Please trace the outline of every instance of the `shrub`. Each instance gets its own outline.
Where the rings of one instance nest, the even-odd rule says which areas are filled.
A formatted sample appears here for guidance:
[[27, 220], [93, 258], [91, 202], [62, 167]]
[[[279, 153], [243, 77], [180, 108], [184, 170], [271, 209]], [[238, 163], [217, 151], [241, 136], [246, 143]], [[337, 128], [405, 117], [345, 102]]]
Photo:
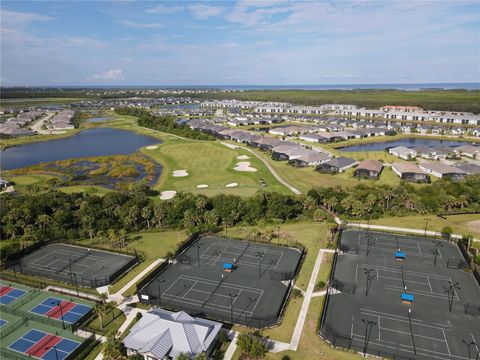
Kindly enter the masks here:
[[300, 298], [302, 297], [302, 293], [300, 289], [294, 288], [291, 293], [292, 297], [293, 298], [295, 299]]

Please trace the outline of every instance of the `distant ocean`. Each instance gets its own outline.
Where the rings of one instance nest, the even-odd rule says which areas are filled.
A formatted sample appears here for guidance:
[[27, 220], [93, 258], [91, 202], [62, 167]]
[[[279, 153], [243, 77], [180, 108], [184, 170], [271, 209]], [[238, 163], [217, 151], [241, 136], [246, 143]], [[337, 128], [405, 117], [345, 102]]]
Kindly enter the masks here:
[[62, 88], [100, 88], [104, 89], [108, 88], [157, 89], [214, 89], [237, 90], [285, 90], [289, 89], [294, 90], [344, 90], [367, 89], [392, 89], [409, 91], [435, 89], [440, 90], [451, 90], [455, 89], [472, 90], [480, 90], [480, 83], [412, 83], [408, 84], [404, 83], [402, 84], [354, 84], [328, 85], [173, 85], [163, 86], [159, 85], [145, 86], [65, 86]]

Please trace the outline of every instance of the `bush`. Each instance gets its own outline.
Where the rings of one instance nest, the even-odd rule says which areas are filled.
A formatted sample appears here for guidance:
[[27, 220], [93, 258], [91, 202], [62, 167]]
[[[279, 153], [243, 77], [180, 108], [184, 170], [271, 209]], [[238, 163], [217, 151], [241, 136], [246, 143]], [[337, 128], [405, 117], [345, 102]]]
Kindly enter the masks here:
[[237, 344], [242, 352], [242, 353], [246, 355], [251, 359], [263, 359], [268, 351], [265, 339], [260, 337], [255, 334], [249, 333], [241, 333], [238, 337]]
[[302, 297], [302, 293], [300, 289], [294, 288], [293, 287], [291, 294], [293, 299], [301, 298]]
[[315, 289], [313, 290], [317, 291], [321, 290], [325, 288], [326, 284], [324, 281], [320, 281], [315, 285]]
[[445, 239], [449, 240], [453, 232], [452, 228], [449, 226], [444, 226], [441, 231], [442, 235]]

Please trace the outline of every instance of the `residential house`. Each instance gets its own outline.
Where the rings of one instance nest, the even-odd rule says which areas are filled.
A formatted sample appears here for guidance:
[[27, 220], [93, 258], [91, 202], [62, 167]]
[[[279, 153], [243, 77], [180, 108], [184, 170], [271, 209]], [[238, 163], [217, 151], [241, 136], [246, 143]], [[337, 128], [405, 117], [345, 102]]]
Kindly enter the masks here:
[[453, 165], [453, 166], [465, 172], [466, 174], [471, 175], [479, 175], [480, 173], [480, 166], [472, 163], [464, 162], [459, 162]]
[[454, 151], [459, 155], [469, 157], [474, 159], [478, 157], [480, 157], [480, 147], [478, 147], [470, 145], [464, 145], [457, 147]]
[[428, 163], [427, 162], [419, 164], [419, 168], [427, 173], [439, 178], [447, 177], [453, 180], [461, 180], [465, 178], [466, 173], [462, 170], [458, 168], [440, 163]]
[[392, 164], [392, 169], [401, 179], [412, 182], [430, 182], [429, 176], [423, 171], [414, 163], [402, 162], [396, 162]]
[[321, 143], [325, 143], [329, 141], [329, 138], [326, 137], [319, 134], [315, 134], [307, 133], [308, 134], [303, 134], [299, 136], [299, 139], [309, 142]]
[[353, 167], [359, 163], [355, 160], [350, 158], [342, 157], [337, 157], [332, 159], [317, 166], [316, 169], [317, 170], [322, 172], [339, 173], [346, 171], [348, 169]]
[[408, 148], [404, 146], [397, 146], [399, 147], [394, 147], [389, 149], [388, 152], [393, 155], [401, 158], [406, 160], [410, 160], [414, 159], [417, 155], [416, 151], [412, 149]]
[[378, 179], [383, 168], [383, 163], [377, 160], [366, 160], [361, 162], [360, 162], [355, 170], [355, 177], [374, 179]]
[[294, 146], [290, 145], [282, 145], [276, 147], [272, 149], [272, 159], [277, 160], [290, 160], [301, 156], [305, 154], [304, 152], [305, 150], [302, 146], [298, 145]]
[[143, 315], [137, 323], [133, 326], [123, 342], [127, 351], [127, 355], [131, 356], [137, 354], [142, 356], [146, 360], [153, 360], [176, 359], [181, 353], [185, 354], [192, 359], [197, 355], [203, 353], [208, 357], [211, 353], [216, 343], [218, 335], [221, 330], [222, 324], [218, 322], [213, 321], [191, 316], [184, 311], [174, 312], [169, 311], [158, 308], [156, 308]]
[[316, 166], [328, 161], [332, 158], [329, 154], [322, 152], [318, 152], [311, 150], [305, 150], [304, 154], [294, 159], [289, 161], [292, 165], [299, 167]]

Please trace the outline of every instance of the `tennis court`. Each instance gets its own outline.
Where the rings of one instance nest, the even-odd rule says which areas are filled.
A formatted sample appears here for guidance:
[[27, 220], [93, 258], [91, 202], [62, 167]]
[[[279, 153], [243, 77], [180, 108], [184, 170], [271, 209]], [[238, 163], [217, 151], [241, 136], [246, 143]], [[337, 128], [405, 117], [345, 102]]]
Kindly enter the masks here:
[[0, 284], [0, 304], [3, 305], [7, 305], [13, 302], [19, 298], [26, 294], [26, 291], [11, 286], [7, 286], [3, 285]]
[[[395, 235], [386, 233], [345, 230], [342, 235], [340, 247], [341, 252], [337, 255], [321, 335], [336, 346], [347, 348], [377, 356], [399, 359], [443, 359], [448, 360], [475, 359], [480, 348], [480, 289], [472, 274], [461, 269], [449, 266], [450, 262], [462, 262], [462, 256], [455, 243], [427, 238]], [[398, 256], [399, 249], [404, 256]]]
[[93, 309], [89, 306], [85, 305], [52, 297], [50, 297], [41, 303], [33, 308], [30, 312], [37, 314], [47, 317], [55, 319], [62, 320], [67, 323], [74, 324]]
[[302, 258], [302, 252], [297, 249], [265, 244], [252, 243], [245, 241], [208, 236], [199, 238], [177, 257], [176, 261], [160, 273], [139, 291], [139, 300], [173, 310], [183, 310], [194, 316], [204, 316], [227, 322], [244, 324], [258, 328], [272, 325], [277, 322]]
[[107, 285], [137, 264], [137, 258], [133, 256], [64, 244], [49, 244], [23, 257], [19, 263], [11, 266], [11, 270], [33, 275], [46, 277], [51, 279], [70, 283], [76, 285], [90, 287], [97, 287]]
[[55, 360], [57, 359], [62, 360], [68, 357], [80, 344], [79, 342], [41, 331], [35, 329], [31, 329], [17, 340], [8, 346], [8, 348], [15, 351], [38, 359], [51, 360]]

